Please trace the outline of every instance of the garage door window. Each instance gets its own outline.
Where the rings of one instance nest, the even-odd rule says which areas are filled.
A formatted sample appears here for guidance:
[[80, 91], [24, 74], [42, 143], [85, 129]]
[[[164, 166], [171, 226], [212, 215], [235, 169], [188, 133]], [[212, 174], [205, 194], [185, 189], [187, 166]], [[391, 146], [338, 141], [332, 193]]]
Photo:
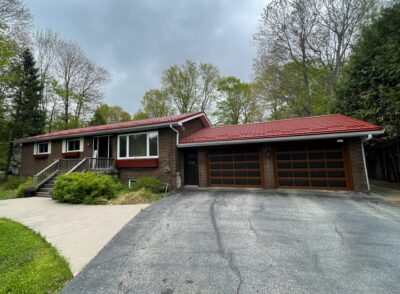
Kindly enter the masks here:
[[216, 148], [210, 149], [208, 153], [209, 169], [209, 180], [211, 186], [231, 186], [254, 187], [262, 187], [262, 182], [261, 178], [262, 174], [260, 170], [261, 166], [260, 162], [261, 158], [260, 150], [259, 146], [251, 146], [237, 146], [226, 148]]
[[349, 189], [349, 184], [346, 173], [346, 168], [343, 144], [332, 141], [327, 141], [323, 142], [299, 143], [281, 144], [276, 147], [275, 157], [276, 165], [277, 185], [280, 187], [293, 187], [333, 189]]

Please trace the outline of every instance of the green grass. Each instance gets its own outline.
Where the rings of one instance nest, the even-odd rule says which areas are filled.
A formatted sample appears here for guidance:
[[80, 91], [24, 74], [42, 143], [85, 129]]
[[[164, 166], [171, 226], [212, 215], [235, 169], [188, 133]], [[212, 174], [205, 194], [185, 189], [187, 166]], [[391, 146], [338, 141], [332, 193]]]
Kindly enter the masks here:
[[67, 263], [64, 258], [60, 256], [56, 249], [37, 233], [19, 223], [4, 218], [0, 218], [0, 293], [56, 293], [60, 291], [68, 281], [72, 278], [72, 274]]
[[9, 177], [8, 181], [4, 181], [3, 178], [0, 178], [0, 200], [8, 199], [17, 197], [16, 192], [16, 190], [18, 187], [23, 181], [20, 179], [16, 177]]

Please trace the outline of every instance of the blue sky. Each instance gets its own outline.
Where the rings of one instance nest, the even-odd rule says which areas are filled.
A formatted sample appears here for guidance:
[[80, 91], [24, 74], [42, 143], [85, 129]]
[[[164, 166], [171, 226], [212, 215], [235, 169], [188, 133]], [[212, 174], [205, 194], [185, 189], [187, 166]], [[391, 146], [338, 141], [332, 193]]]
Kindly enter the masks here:
[[52, 28], [63, 38], [77, 41], [92, 60], [108, 69], [112, 75], [112, 81], [106, 88], [106, 103], [119, 105], [131, 113], [137, 111], [140, 106], [140, 101], [146, 90], [159, 87], [162, 71], [170, 65], [183, 63], [187, 58], [198, 62], [209, 62], [217, 65], [223, 75], [234, 75], [245, 81], [250, 80], [252, 60], [255, 55], [255, 48], [252, 44], [252, 35], [256, 32], [259, 17], [267, 1], [255, 0], [242, 1], [224, 0], [182, 0], [178, 1], [148, 0], [70, 0], [66, 1], [42, 0], [25, 0], [34, 15], [36, 25], [39, 29]]

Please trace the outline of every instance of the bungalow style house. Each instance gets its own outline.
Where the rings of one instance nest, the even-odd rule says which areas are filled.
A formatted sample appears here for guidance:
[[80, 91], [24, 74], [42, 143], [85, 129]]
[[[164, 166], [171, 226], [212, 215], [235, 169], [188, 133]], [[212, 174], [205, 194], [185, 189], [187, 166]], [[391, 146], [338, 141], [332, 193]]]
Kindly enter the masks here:
[[204, 112], [198, 112], [119, 123], [54, 132], [18, 140], [22, 144], [21, 177], [33, 176], [37, 189], [44, 185], [59, 173], [81, 171], [107, 172], [117, 174], [121, 181], [128, 185], [142, 176], [154, 176], [174, 189], [187, 185], [207, 187], [293, 188], [365, 191], [369, 189], [363, 143], [374, 135], [382, 134], [383, 130], [379, 126], [339, 114], [271, 121], [260, 122], [240, 125], [220, 126], [213, 127]]

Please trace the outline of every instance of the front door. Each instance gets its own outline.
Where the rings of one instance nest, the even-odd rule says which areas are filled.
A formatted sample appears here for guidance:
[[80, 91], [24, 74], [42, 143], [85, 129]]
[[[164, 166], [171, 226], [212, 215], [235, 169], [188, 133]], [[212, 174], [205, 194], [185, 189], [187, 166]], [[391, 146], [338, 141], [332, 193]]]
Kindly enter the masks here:
[[192, 149], [190, 150], [186, 150], [184, 154], [184, 184], [187, 185], [199, 185], [198, 166], [197, 154], [197, 150], [196, 149]]
[[101, 136], [97, 137], [94, 137], [94, 142], [93, 147], [94, 153], [94, 157], [103, 158], [111, 158], [112, 151], [111, 148], [111, 137], [109, 136]]

